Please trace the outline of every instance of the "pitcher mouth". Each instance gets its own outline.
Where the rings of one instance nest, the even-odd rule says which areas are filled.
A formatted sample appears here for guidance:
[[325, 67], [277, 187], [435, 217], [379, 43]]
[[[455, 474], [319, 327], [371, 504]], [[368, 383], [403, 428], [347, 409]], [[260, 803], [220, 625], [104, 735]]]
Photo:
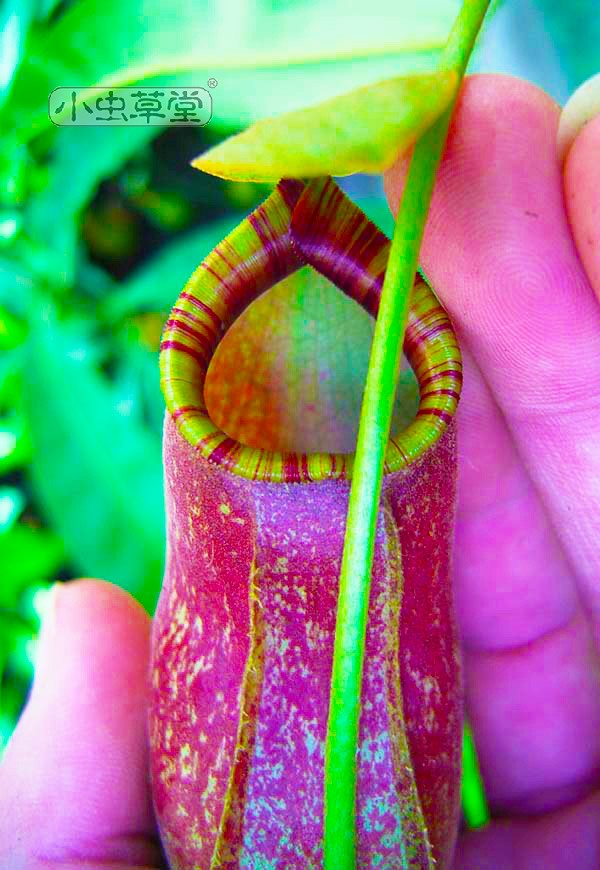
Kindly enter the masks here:
[[[282, 181], [268, 199], [210, 253], [189, 279], [172, 310], [164, 330], [160, 356], [161, 384], [167, 407], [180, 433], [206, 460], [240, 477], [267, 482], [302, 483], [336, 479], [351, 479], [354, 453], [311, 453], [279, 452], [248, 446], [229, 436], [211, 420], [204, 398], [204, 387], [209, 364], [226, 329], [257, 297], [305, 265], [313, 266], [372, 314], [376, 313], [390, 241], [353, 205], [351, 249], [343, 250], [329, 240], [329, 251], [315, 250], [313, 203], [308, 200], [303, 182]], [[457, 339], [448, 316], [427, 284], [418, 276], [412, 292], [403, 351], [416, 376], [419, 390], [419, 404], [415, 418], [405, 429], [388, 440], [384, 469], [385, 475], [408, 467], [437, 442], [455, 415], [462, 382], [462, 363]], [[348, 210], [348, 201], [332, 180], [323, 180], [321, 195], [333, 217], [342, 205]], [[368, 270], [359, 259], [367, 249], [369, 256]]]

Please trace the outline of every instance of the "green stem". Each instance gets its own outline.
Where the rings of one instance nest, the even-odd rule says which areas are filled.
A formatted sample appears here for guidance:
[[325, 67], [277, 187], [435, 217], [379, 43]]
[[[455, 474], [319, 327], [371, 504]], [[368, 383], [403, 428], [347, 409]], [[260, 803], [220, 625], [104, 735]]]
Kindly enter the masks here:
[[[411, 160], [396, 224], [376, 322], [361, 413], [348, 512], [339, 590], [325, 759], [325, 790], [324, 861], [326, 870], [354, 870], [356, 863], [355, 799], [356, 795], [356, 759], [363, 661], [375, 533], [385, 457], [411, 291], [416, 271], [419, 252], [436, 173], [456, 99], [417, 143]], [[490, 0], [465, 0], [450, 35], [440, 63], [440, 69], [456, 71], [462, 78]]]
[[465, 822], [468, 828], [472, 829], [484, 826], [491, 820], [484, 787], [480, 771], [477, 753], [470, 725], [467, 721], [464, 726], [463, 741], [462, 766], [463, 772], [461, 788], [462, 794], [462, 805]]

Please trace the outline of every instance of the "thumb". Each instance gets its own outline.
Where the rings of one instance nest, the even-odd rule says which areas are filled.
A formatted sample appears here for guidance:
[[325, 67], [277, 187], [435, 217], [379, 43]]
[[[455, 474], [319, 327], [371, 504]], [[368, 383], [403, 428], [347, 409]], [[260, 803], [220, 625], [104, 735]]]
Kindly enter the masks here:
[[155, 833], [148, 780], [146, 727], [148, 650], [150, 620], [140, 606], [120, 588], [101, 581], [84, 580], [54, 587], [47, 619], [40, 635], [36, 673], [30, 699], [6, 751], [0, 769], [0, 867], [22, 868], [101, 867], [123, 868], [159, 866], [160, 853], [154, 841]]

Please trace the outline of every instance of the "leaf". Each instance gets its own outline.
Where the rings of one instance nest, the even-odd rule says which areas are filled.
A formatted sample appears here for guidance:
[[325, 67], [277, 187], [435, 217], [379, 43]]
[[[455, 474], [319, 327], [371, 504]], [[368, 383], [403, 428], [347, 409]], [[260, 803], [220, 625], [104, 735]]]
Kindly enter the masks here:
[[36, 494], [54, 528], [63, 538], [70, 558], [81, 572], [117, 583], [135, 595], [148, 610], [152, 610], [160, 587], [164, 549], [164, 522], [160, 441], [118, 411], [111, 386], [85, 358], [74, 336], [57, 318], [49, 303], [44, 303], [32, 324], [26, 373], [25, 396], [34, 449], [31, 473]]
[[15, 315], [22, 315], [26, 312], [33, 282], [33, 278], [30, 271], [24, 263], [15, 261], [6, 257], [0, 256], [0, 303]]
[[25, 148], [14, 141], [13, 137], [5, 134], [2, 138], [2, 149], [0, 155], [0, 202], [5, 206], [19, 206], [24, 200], [28, 183], [27, 174], [27, 157]]
[[[248, 113], [256, 120], [267, 106], [270, 112], [308, 104], [399, 70], [393, 56], [425, 57], [431, 70], [459, 5], [458, 0], [371, 0], [367, 8], [339, 0], [305, 0], [300, 4], [273, 4], [268, 0], [227, 0], [216, 5], [208, 0], [183, 0], [173, 5], [157, 0], [83, 0], [66, 11], [54, 25], [36, 35], [16, 77], [4, 118], [7, 128], [14, 126], [25, 140], [50, 124], [47, 113], [47, 96], [56, 87], [64, 84], [111, 87], [176, 73], [186, 75], [183, 84], [205, 87], [208, 79], [216, 76], [219, 84], [214, 101], [214, 115], [219, 116], [219, 93], [222, 88], [229, 120]], [[262, 77], [247, 76], [255, 68], [263, 71]], [[278, 81], [283, 75], [286, 83], [281, 91]], [[262, 94], [257, 97], [257, 82]]]
[[[259, 68], [246, 70], [228, 69], [218, 72], [218, 87], [213, 93], [213, 115], [209, 127], [224, 135], [231, 135], [262, 119], [290, 111], [303, 109], [360, 87], [404, 74], [429, 73], [435, 70], [440, 51], [436, 48], [423, 51], [309, 63], [287, 66]], [[202, 75], [202, 71], [195, 71], [194, 76]], [[190, 73], [184, 77], [189, 81]]]
[[18, 346], [24, 340], [26, 333], [26, 329], [22, 321], [12, 315], [10, 311], [0, 304], [0, 350], [4, 355], [6, 351], [11, 350]]
[[340, 176], [360, 172], [382, 172], [391, 166], [399, 153], [409, 148], [443, 111], [453, 96], [458, 79], [454, 71], [399, 77], [364, 87], [309, 108], [262, 121], [211, 149], [191, 162], [194, 167], [219, 177], [236, 180], [277, 182], [281, 178], [308, 178], [331, 175]]
[[22, 511], [25, 505], [25, 498], [21, 490], [12, 486], [0, 486], [0, 534], [6, 534], [15, 523]]
[[[76, 130], [65, 128], [59, 130], [53, 147], [52, 172], [48, 186], [39, 194], [31, 200], [28, 213], [28, 227], [30, 232], [51, 249], [55, 257], [54, 280], [66, 285], [72, 284], [75, 272], [80, 212], [92, 197], [100, 181], [116, 172], [134, 152], [144, 147], [153, 136], [160, 132], [158, 128], [130, 127], [83, 127]], [[60, 219], [57, 221], [57, 202], [60, 202]]]
[[151, 311], [168, 313], [189, 276], [212, 249], [239, 223], [243, 216], [233, 214], [228, 217], [215, 220], [195, 230], [172, 242], [149, 260], [108, 296], [101, 308], [101, 316], [110, 320], [116, 320], [141, 311]]
[[152, 353], [140, 344], [130, 340], [123, 343], [123, 347], [121, 352], [123, 360], [123, 368], [126, 368], [133, 382], [135, 395], [137, 400], [137, 411], [144, 416], [149, 430], [155, 433], [157, 438], [161, 438], [164, 423], [165, 407], [164, 401], [160, 388], [160, 383], [156, 352]]
[[31, 459], [31, 443], [25, 423], [21, 415], [13, 415], [0, 419], [0, 473], [5, 474], [26, 465]]
[[[2, 686], [2, 693], [0, 709], [0, 761], [3, 753], [7, 746], [25, 702], [25, 692], [22, 687], [12, 681]], [[12, 639], [16, 637], [17, 629], [9, 628], [10, 634], [7, 638], [5, 644], [0, 644], [0, 657], [4, 651], [3, 646], [7, 648], [14, 645]], [[0, 638], [4, 633], [4, 626], [0, 626]], [[0, 659], [0, 666], [4, 665]]]
[[[0, 354], [0, 410], [14, 413], [20, 404], [21, 387], [22, 347], [18, 347], [8, 351], [2, 351]], [[0, 424], [0, 431], [2, 431], [4, 420]], [[2, 448], [0, 445], [0, 457], [2, 454]], [[3, 437], [0, 434], [0, 443]]]
[[[171, 242], [135, 271], [132, 276], [111, 290], [100, 307], [100, 316], [111, 322], [142, 312], [168, 312], [173, 305], [181, 289], [191, 274], [213, 248], [243, 219], [244, 215], [232, 213], [229, 217], [216, 219], [194, 230]], [[384, 198], [369, 196], [355, 199], [357, 204], [371, 220], [388, 235], [393, 231], [393, 217]]]
[[16, 71], [22, 56], [28, 31], [35, 8], [34, 0], [4, 0], [0, 9], [0, 106], [7, 96]]
[[0, 537], [0, 563], [2, 567], [2, 582], [0, 586], [0, 608], [16, 609], [21, 593], [33, 584], [52, 579], [64, 560], [64, 545], [60, 538], [54, 533], [44, 529], [34, 528], [23, 523], [18, 523]]

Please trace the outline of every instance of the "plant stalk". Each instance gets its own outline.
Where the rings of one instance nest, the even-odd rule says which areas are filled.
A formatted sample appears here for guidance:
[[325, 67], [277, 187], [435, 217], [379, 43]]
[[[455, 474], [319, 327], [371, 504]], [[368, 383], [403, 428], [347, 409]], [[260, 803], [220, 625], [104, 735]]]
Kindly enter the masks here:
[[[353, 870], [356, 866], [356, 764], [362, 676], [374, 544], [385, 457], [398, 378], [411, 289], [414, 281], [420, 248], [436, 174], [456, 100], [456, 96], [448, 109], [420, 139], [414, 149], [398, 214], [375, 327], [360, 419], [348, 512], [340, 578], [325, 759], [324, 867], [328, 870]], [[456, 70], [461, 81], [490, 0], [465, 0], [450, 34], [439, 64], [440, 70]]]

